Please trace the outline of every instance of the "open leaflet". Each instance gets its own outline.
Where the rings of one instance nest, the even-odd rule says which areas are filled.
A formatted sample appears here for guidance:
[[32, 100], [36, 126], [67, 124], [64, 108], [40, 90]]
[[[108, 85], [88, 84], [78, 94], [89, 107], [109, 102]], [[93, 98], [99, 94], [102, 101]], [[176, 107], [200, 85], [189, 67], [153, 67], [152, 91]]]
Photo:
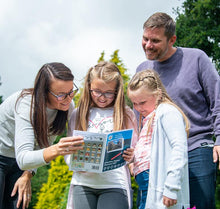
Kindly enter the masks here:
[[71, 155], [70, 166], [70, 170], [79, 171], [84, 171], [100, 173], [118, 168], [126, 164], [126, 163], [122, 156], [124, 150], [130, 147], [133, 133], [133, 129], [127, 129], [125, 130], [117, 131], [106, 134], [100, 133], [93, 133], [91, 132], [74, 130], [72, 135], [78, 135], [83, 136], [84, 140], [84, 149], [80, 150], [76, 153]]

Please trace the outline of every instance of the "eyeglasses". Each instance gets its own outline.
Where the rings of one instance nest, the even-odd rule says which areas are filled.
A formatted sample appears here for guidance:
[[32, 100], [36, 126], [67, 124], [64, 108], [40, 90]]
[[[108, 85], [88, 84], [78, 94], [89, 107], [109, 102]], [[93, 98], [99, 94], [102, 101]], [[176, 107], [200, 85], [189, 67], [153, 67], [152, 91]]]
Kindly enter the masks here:
[[58, 101], [61, 101], [66, 99], [67, 97], [68, 96], [72, 98], [73, 98], [76, 93], [78, 92], [78, 87], [74, 84], [75, 89], [71, 90], [70, 92], [65, 94], [57, 95], [50, 90], [49, 91], [53, 96], [57, 98]]
[[116, 93], [115, 91], [114, 93], [108, 92], [103, 92], [96, 90], [90, 90], [90, 92], [91, 92], [93, 96], [98, 97], [104, 96], [106, 98], [111, 99], [115, 97]]

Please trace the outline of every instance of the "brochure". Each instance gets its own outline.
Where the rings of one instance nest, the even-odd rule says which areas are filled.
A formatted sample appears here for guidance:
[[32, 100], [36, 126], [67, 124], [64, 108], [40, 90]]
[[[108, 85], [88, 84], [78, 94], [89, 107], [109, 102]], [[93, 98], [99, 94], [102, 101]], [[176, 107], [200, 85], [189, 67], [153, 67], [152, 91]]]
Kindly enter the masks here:
[[91, 172], [100, 173], [118, 168], [126, 164], [126, 161], [122, 158], [123, 151], [130, 147], [133, 133], [133, 129], [125, 129], [127, 130], [115, 131], [107, 134], [99, 133], [95, 133], [91, 132], [74, 130], [72, 135], [78, 135], [83, 136], [84, 140], [84, 149], [77, 152], [71, 155], [70, 166], [70, 170], [77, 171], [86, 171]]

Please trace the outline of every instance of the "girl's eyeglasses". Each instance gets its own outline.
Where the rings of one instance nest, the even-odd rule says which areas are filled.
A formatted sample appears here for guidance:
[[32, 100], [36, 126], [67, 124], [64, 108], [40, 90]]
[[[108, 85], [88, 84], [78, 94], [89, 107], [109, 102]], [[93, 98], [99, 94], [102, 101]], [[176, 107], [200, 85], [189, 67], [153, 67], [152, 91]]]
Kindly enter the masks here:
[[91, 94], [96, 97], [104, 96], [106, 98], [111, 99], [115, 97], [116, 93], [117, 92], [111, 93], [113, 92], [103, 92], [96, 90], [94, 90], [90, 89]]
[[78, 91], [78, 87], [74, 84], [75, 89], [71, 90], [70, 92], [65, 94], [57, 95], [50, 90], [49, 91], [53, 96], [57, 98], [58, 101], [61, 101], [66, 99], [67, 97], [68, 96], [72, 98], [74, 97], [74, 94], [75, 96]]

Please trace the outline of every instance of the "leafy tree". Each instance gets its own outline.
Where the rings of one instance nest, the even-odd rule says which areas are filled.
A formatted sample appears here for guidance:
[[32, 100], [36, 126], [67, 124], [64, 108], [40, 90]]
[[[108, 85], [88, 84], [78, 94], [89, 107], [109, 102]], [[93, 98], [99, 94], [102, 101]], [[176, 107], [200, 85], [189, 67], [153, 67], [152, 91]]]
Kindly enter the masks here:
[[102, 61], [104, 61], [104, 54], [105, 56], [104, 50], [101, 54], [100, 58], [98, 59], [98, 63]]
[[[111, 59], [109, 61], [115, 64], [116, 64], [120, 71], [123, 78], [124, 85], [124, 89], [126, 104], [130, 106], [131, 107], [132, 107], [132, 103], [131, 102], [127, 96], [127, 90], [128, 82], [130, 79], [129, 75], [127, 73], [126, 75], [127, 71], [127, 70], [125, 66], [120, 58], [118, 54], [119, 52], [119, 50], [115, 50], [111, 56]], [[103, 52], [102, 51], [101, 56], [98, 61], [98, 62], [103, 61], [105, 61], [104, 58], [105, 53]]]
[[218, 71], [220, 70], [220, 10], [220, 0], [187, 0], [182, 4], [182, 8], [178, 8], [174, 11], [177, 15], [176, 22], [176, 30], [177, 38], [176, 45], [186, 47], [199, 48], [206, 52], [208, 56], [212, 59], [215, 64]]

